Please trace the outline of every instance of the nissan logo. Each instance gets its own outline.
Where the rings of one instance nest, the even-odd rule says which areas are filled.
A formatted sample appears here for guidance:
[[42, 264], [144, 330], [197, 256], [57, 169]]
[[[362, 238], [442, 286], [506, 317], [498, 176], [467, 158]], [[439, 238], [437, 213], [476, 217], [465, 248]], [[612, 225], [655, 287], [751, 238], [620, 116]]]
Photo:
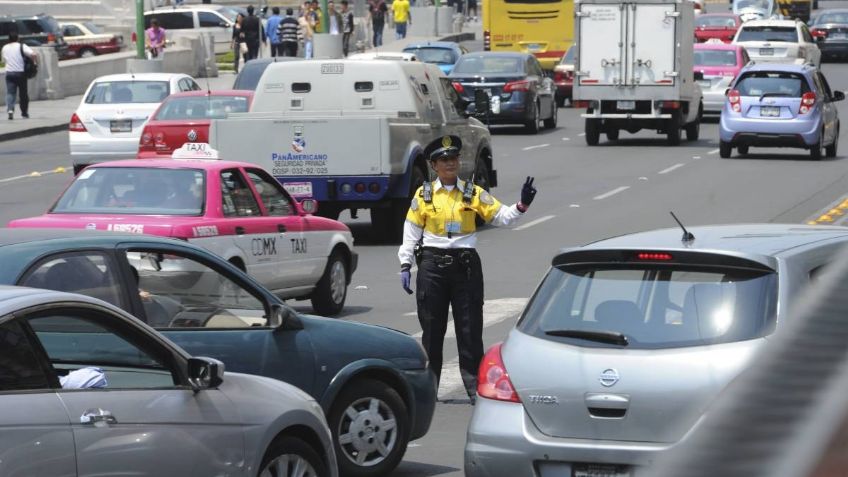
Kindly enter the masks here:
[[192, 129], [187, 133], [187, 136], [188, 140], [193, 142], [194, 141], [197, 139], [197, 134], [196, 130]]
[[610, 368], [603, 371], [600, 376], [599, 380], [602, 385], [606, 387], [611, 387], [619, 381], [620, 377], [618, 373], [615, 369]]

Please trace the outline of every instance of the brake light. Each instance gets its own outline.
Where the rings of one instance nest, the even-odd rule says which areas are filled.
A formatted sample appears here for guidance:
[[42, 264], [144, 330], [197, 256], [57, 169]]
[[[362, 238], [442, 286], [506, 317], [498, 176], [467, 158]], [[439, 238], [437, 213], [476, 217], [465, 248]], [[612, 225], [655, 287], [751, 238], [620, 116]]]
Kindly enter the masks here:
[[455, 91], [459, 94], [463, 94], [465, 90], [461, 83], [457, 82], [453, 82], [452, 85]]
[[676, 101], [662, 101], [661, 104], [661, 108], [664, 109], [679, 109], [680, 107], [680, 102]]
[[490, 51], [491, 49], [491, 35], [489, 31], [484, 31], [483, 34], [483, 45], [484, 51]]
[[521, 402], [511, 382], [507, 371], [502, 361], [501, 352], [502, 343], [498, 343], [489, 349], [483, 358], [479, 367], [478, 376], [477, 394], [482, 397], [495, 400], [519, 403]]
[[518, 91], [526, 92], [530, 90], [530, 82], [525, 80], [518, 81], [510, 82], [506, 83], [503, 89], [504, 92], [507, 93]]
[[577, 100], [573, 101], [573, 106], [576, 108], [588, 108], [590, 104], [590, 102], [586, 100]]
[[56, 42], [56, 38], [55, 34], [52, 33], [48, 33], [47, 37], [48, 43], [52, 43]]
[[146, 129], [141, 136], [140, 144], [142, 147], [147, 146], [151, 146], [153, 138], [151, 133], [149, 133]]
[[77, 114], [73, 113], [70, 120], [69, 129], [70, 131], [79, 132], [86, 132], [87, 130]]
[[671, 254], [665, 253], [645, 252], [641, 252], [637, 254], [637, 260], [658, 261], [666, 261], [673, 260], [673, 256]]
[[728, 100], [730, 104], [732, 111], [737, 113], [741, 113], [741, 98], [740, 93], [736, 90], [731, 90], [728, 94]]
[[564, 81], [565, 77], [564, 72], [560, 71], [555, 71], [554, 74], [554, 81], [556, 82], [560, 82]]
[[807, 114], [811, 112], [816, 101], [816, 97], [815, 93], [811, 92], [807, 92], [802, 95], [800, 108], [799, 109], [799, 114]]
[[828, 31], [823, 29], [815, 29], [815, 28], [811, 30], [811, 35], [815, 38], [826, 38], [828, 35]]
[[164, 135], [161, 131], [154, 136], [154, 142], [158, 145], [164, 145], [165, 141], [164, 140]]

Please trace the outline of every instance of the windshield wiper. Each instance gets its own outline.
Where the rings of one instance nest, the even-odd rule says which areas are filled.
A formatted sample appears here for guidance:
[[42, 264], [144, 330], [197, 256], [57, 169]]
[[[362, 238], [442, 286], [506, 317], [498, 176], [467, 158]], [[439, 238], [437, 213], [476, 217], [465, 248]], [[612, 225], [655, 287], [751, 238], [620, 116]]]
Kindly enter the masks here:
[[627, 338], [624, 334], [618, 332], [608, 331], [580, 330], [573, 329], [566, 329], [562, 330], [550, 330], [545, 332], [545, 334], [551, 336], [575, 338], [598, 342], [623, 346], [628, 346], [629, 342]]
[[785, 93], [775, 92], [771, 92], [769, 93], [765, 93], [761, 96], [760, 96], [759, 100], [761, 103], [763, 99], [767, 97], [785, 97], [792, 96], [791, 94]]

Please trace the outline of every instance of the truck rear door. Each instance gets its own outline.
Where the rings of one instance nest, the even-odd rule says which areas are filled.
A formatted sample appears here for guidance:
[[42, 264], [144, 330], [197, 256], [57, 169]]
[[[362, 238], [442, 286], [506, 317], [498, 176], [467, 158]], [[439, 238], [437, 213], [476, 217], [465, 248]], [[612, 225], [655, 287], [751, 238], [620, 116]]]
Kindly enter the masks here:
[[678, 71], [675, 67], [675, 29], [677, 25], [677, 13], [673, 4], [628, 4], [628, 31], [627, 43], [630, 47], [628, 54], [629, 63], [626, 84], [631, 85], [674, 84], [675, 77], [673, 72]]
[[579, 60], [579, 84], [588, 86], [601, 85], [618, 85], [624, 83], [625, 73], [625, 48], [626, 34], [625, 23], [626, 15], [623, 4], [576, 4], [574, 8], [579, 8], [576, 21], [580, 22], [578, 43], [580, 47]]

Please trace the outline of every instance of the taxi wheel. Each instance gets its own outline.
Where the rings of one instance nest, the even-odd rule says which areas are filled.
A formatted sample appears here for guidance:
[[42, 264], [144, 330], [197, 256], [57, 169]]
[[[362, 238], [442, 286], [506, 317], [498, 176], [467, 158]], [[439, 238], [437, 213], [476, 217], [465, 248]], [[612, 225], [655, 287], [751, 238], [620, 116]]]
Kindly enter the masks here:
[[258, 477], [328, 477], [330, 474], [316, 449], [312, 448], [309, 444], [298, 438], [287, 436], [282, 436], [273, 442], [264, 456]]
[[370, 379], [361, 379], [351, 383], [339, 394], [328, 415], [328, 423], [333, 437], [340, 473], [343, 477], [360, 477], [380, 475], [386, 475], [397, 466], [405, 453], [409, 437], [409, 423], [406, 405], [400, 396], [392, 387], [381, 381]]
[[311, 296], [311, 301], [313, 309], [317, 314], [325, 316], [333, 316], [338, 314], [343, 308], [346, 299], [347, 285], [347, 264], [343, 254], [337, 251], [333, 251], [329, 258], [323, 274]]

